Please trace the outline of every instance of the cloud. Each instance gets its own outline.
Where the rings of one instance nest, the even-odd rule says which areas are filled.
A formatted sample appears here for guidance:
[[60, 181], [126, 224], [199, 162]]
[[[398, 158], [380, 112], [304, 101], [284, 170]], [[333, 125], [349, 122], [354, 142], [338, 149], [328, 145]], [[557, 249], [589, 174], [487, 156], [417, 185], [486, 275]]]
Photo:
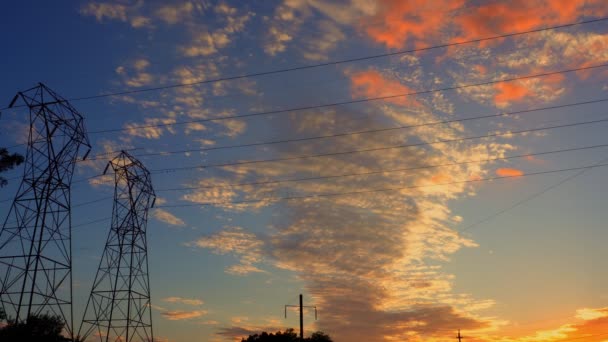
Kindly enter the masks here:
[[81, 14], [85, 15], [94, 16], [98, 21], [102, 21], [105, 18], [110, 19], [114, 19], [122, 21], [127, 21], [127, 7], [123, 5], [118, 4], [104, 3], [100, 3], [92, 2], [87, 4], [81, 8]]
[[130, 23], [133, 28], [152, 28], [152, 21], [150, 18], [140, 14], [136, 14], [140, 11], [140, 3], [133, 6], [128, 6], [114, 3], [96, 2], [90, 2], [80, 8], [80, 12], [82, 15], [89, 16], [94, 16], [98, 22], [103, 22], [104, 19]]
[[140, 58], [133, 61], [130, 65], [126, 66], [120, 66], [115, 69], [117, 75], [121, 76], [123, 83], [131, 87], [140, 87], [147, 86], [151, 84], [155, 81], [155, 77], [150, 73], [145, 70], [149, 68], [150, 62], [146, 59]]
[[251, 18], [256, 15], [252, 12], [248, 12], [243, 14], [239, 14], [237, 9], [223, 3], [214, 7], [214, 11], [221, 25], [212, 30], [206, 28], [199, 25], [193, 24], [191, 29], [192, 33], [192, 40], [181, 48], [184, 55], [188, 57], [206, 56], [214, 54], [226, 47], [232, 42], [234, 36], [243, 30]]
[[524, 172], [518, 169], [510, 168], [500, 168], [496, 170], [496, 174], [501, 177], [517, 177], [521, 176], [525, 173]]
[[592, 320], [596, 320], [601, 318], [608, 317], [608, 309], [606, 308], [600, 309], [584, 308], [582, 309], [578, 309], [576, 312], [576, 318], [581, 319], [587, 321]]
[[[376, 70], [371, 69], [366, 71], [353, 72], [350, 76], [351, 86], [354, 99], [365, 98], [373, 98], [404, 94], [413, 92], [410, 88], [404, 85], [400, 82], [386, 77]], [[407, 96], [403, 96], [385, 100], [387, 102], [399, 105], [417, 105], [417, 103], [413, 97]]]
[[184, 2], [182, 3], [177, 3], [168, 5], [164, 5], [156, 10], [156, 16], [166, 23], [171, 25], [182, 22], [186, 19], [190, 18], [196, 8], [192, 2]]
[[318, 61], [323, 61], [329, 59], [329, 52], [338, 46], [338, 44], [346, 38], [340, 27], [331, 21], [323, 20], [318, 23], [318, 33], [309, 36], [305, 43], [305, 48], [302, 54], [303, 57], [309, 60]]
[[193, 311], [169, 311], [161, 312], [161, 315], [165, 318], [172, 321], [183, 320], [190, 320], [192, 319], [201, 317], [207, 314], [207, 311], [203, 310], [195, 310]]
[[188, 243], [189, 246], [210, 249], [213, 253], [220, 254], [232, 254], [239, 258], [240, 264], [230, 266], [226, 270], [227, 273], [238, 275], [244, 275], [252, 273], [256, 273], [265, 272], [253, 265], [262, 261], [262, 252], [263, 242], [253, 234], [246, 231], [239, 227], [230, 227], [218, 233], [204, 237], [192, 242]]
[[463, 6], [465, 0], [439, 0], [430, 2], [422, 1], [378, 0], [378, 11], [368, 19], [362, 22], [363, 29], [372, 40], [389, 48], [403, 48], [408, 41], [420, 45], [421, 42], [425, 42], [437, 37], [446, 23], [450, 21], [449, 11], [455, 10]]
[[[573, 322], [564, 324], [554, 328], [546, 329], [538, 329], [530, 334], [522, 335], [501, 336], [490, 332], [475, 333], [471, 332], [468, 333], [470, 340], [482, 342], [545, 342], [578, 341], [601, 342], [606, 340], [606, 330], [608, 327], [608, 308], [583, 308], [576, 311], [576, 316], [571, 318], [566, 318], [566, 321], [571, 320]], [[575, 320], [582, 320], [582, 322], [574, 322]]]
[[198, 299], [191, 299], [179, 297], [168, 297], [163, 299], [163, 301], [170, 303], [176, 303], [195, 306], [203, 305], [204, 303], [202, 300]]
[[506, 3], [497, 2], [487, 3], [470, 9], [461, 15], [455, 17], [454, 21], [461, 33], [453, 40], [467, 40], [513, 32], [521, 32], [552, 25], [557, 25], [572, 22], [583, 15], [604, 16], [608, 11], [602, 4], [602, 0], [576, 0], [566, 1], [540, 0], [534, 1], [517, 0]]
[[166, 132], [174, 134], [175, 132], [171, 124], [175, 123], [177, 119], [171, 118], [145, 118], [143, 124], [129, 123], [125, 124], [124, 127], [126, 130], [126, 134], [133, 137], [139, 137], [149, 139], [158, 139]]
[[268, 55], [274, 56], [279, 53], [285, 51], [287, 47], [287, 43], [291, 41], [294, 38], [287, 32], [286, 32], [281, 29], [274, 26], [270, 26], [268, 33], [268, 38], [267, 42], [264, 46], [264, 50]]
[[521, 101], [523, 98], [533, 96], [533, 92], [524, 86], [520, 84], [511, 82], [506, 82], [504, 83], [499, 83], [494, 85], [494, 87], [497, 91], [497, 93], [494, 97], [494, 101], [498, 107], [505, 107], [511, 102], [517, 101]]
[[[402, 49], [408, 44], [419, 47], [429, 45], [439, 40], [448, 41], [457, 41], [470, 40], [508, 33], [525, 31], [547, 26], [569, 23], [585, 15], [604, 17], [608, 11], [600, 0], [587, 1], [583, 0], [562, 1], [546, 0], [516, 0], [508, 2], [488, 2], [473, 6], [463, 0], [440, 0], [431, 2], [416, 0], [409, 1], [391, 0], [377, 0], [375, 10], [366, 12], [368, 17], [364, 20], [360, 20], [362, 30], [375, 42], [394, 49]], [[480, 43], [483, 46], [495, 44], [501, 40]]]
[[171, 213], [163, 209], [157, 208], [153, 210], [152, 215], [154, 218], [160, 221], [168, 224], [172, 226], [185, 226], [185, 222]]
[[[314, 304], [325, 309], [318, 328], [343, 339], [376, 342], [391, 340], [428, 340], [445, 338], [448, 331], [463, 329], [486, 329], [494, 324], [492, 319], [483, 317], [481, 313], [495, 302], [490, 299], [478, 299], [467, 293], [456, 293], [453, 288], [453, 277], [434, 264], [450, 261], [451, 255], [462, 248], [475, 247], [475, 242], [461, 236], [453, 229], [455, 223], [448, 205], [449, 201], [475, 192], [472, 185], [461, 184], [405, 189], [401, 191], [367, 193], [363, 195], [311, 197], [315, 195], [398, 187], [425, 185], [447, 175], [454, 179], [468, 179], [474, 175], [483, 177], [489, 173], [489, 164], [467, 164], [454, 167], [414, 170], [401, 173], [375, 174], [363, 177], [348, 177], [256, 186], [220, 188], [235, 199], [262, 198], [279, 194], [311, 196], [307, 199], [280, 202], [282, 218], [263, 234], [254, 237], [261, 251], [252, 258], [276, 267], [294, 272], [303, 283]], [[215, 183], [276, 179], [364, 172], [499, 157], [514, 147], [497, 141], [478, 143], [435, 144], [422, 148], [395, 149], [375, 152], [332, 156], [317, 160], [299, 159], [282, 162], [228, 167], [217, 173]], [[339, 108], [303, 115], [289, 117], [289, 122], [271, 127], [283, 131], [287, 125], [306, 137], [338, 131], [353, 131], [441, 120], [440, 111], [433, 107], [435, 99], [419, 98], [416, 106], [406, 105], [413, 99], [372, 103], [358, 110], [370, 115], [354, 120], [348, 108]], [[355, 135], [300, 144], [280, 145], [266, 149], [278, 157], [371, 148], [413, 141], [429, 142], [465, 136], [467, 131], [460, 125], [435, 125], [395, 131], [389, 134]], [[390, 70], [348, 70], [353, 98], [408, 92], [410, 88], [422, 88], [423, 65], [414, 59], [403, 60], [409, 67], [407, 73]], [[216, 249], [216, 253], [238, 255], [226, 235], [219, 232], [203, 243], [205, 248]], [[452, 99], [445, 97], [440, 108], [449, 108]], [[236, 231], [239, 242], [244, 231]], [[217, 246], [227, 246], [225, 251]]]

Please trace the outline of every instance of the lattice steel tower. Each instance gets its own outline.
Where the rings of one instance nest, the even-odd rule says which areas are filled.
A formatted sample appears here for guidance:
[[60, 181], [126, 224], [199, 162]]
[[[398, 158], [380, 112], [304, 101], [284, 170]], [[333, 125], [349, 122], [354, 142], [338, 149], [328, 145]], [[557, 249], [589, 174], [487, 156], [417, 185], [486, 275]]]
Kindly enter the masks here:
[[85, 311], [79, 334], [83, 338], [93, 336], [95, 341], [112, 342], [118, 341], [127, 342], [153, 341], [147, 250], [146, 227], [148, 212], [155, 202], [155, 196], [148, 170], [137, 160], [123, 151], [107, 165], [106, 172], [111, 165], [115, 175], [115, 186], [113, 212], [111, 227], [99, 267]]
[[31, 315], [48, 314], [60, 316], [64, 320], [66, 333], [72, 338], [73, 332], [71, 227], [71, 203], [70, 186], [76, 161], [83, 151], [85, 159], [90, 147], [83, 122], [83, 117], [63, 98], [41, 83], [35, 87], [18, 93], [8, 107], [13, 107], [20, 99], [29, 110], [30, 127], [23, 178], [7, 217], [0, 232], [0, 305], [8, 315], [20, 322], [25, 322]]

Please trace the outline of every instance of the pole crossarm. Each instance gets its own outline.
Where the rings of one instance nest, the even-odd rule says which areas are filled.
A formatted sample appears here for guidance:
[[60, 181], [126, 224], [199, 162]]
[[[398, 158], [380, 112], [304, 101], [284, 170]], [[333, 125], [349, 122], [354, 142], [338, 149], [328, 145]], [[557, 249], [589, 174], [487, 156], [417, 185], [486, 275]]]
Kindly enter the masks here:
[[301, 293], [299, 296], [299, 305], [286, 305], [284, 306], [285, 314], [285, 318], [287, 318], [287, 308], [290, 307], [294, 307], [299, 309], [300, 331], [300, 341], [304, 342], [304, 308], [314, 308], [315, 312], [315, 319], [316, 321], [318, 316], [317, 313], [317, 307], [315, 306], [304, 306], [303, 303], [303, 296]]

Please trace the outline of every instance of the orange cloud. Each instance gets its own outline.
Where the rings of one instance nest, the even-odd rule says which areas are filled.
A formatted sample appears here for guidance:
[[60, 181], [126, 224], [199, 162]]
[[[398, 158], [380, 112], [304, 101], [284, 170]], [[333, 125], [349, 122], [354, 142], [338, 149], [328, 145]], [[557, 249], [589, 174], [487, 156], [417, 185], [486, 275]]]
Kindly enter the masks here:
[[[518, 82], [512, 82], [496, 83], [493, 87], [496, 92], [494, 96], [494, 102], [497, 107], [506, 107], [515, 102], [521, 102], [532, 97], [536, 100], [541, 100], [548, 101], [561, 92], [564, 89], [560, 89], [565, 78], [561, 73], [547, 76]], [[534, 71], [531, 73], [540, 73], [543, 71]]]
[[[361, 21], [363, 31], [373, 40], [390, 48], [404, 48], [408, 42], [413, 42], [416, 47], [430, 44], [429, 38], [436, 39], [441, 31], [457, 32], [451, 39], [455, 41], [469, 40], [513, 32], [526, 31], [552, 25], [557, 25], [576, 21], [578, 17], [587, 16], [603, 17], [608, 14], [608, 8], [603, 0], [514, 0], [506, 2], [496, 2], [484, 3], [475, 7], [465, 6], [466, 0], [378, 0], [378, 8], [374, 15]], [[482, 45], [492, 43], [485, 41]]]
[[419, 41], [430, 36], [436, 35], [444, 24], [449, 21], [449, 11], [460, 8], [466, 2], [463, 0], [437, 0], [433, 1], [421, 0], [380, 0], [378, 4], [379, 8], [377, 12], [370, 20], [366, 20], [364, 29], [370, 38], [377, 42], [385, 45], [389, 48], [403, 48], [408, 40], [412, 40], [417, 43]]
[[584, 14], [590, 14], [594, 16], [603, 16], [607, 11], [601, 0], [513, 0], [508, 2], [497, 2], [489, 3], [470, 9], [460, 16], [455, 17], [454, 22], [457, 28], [461, 32], [458, 36], [454, 37], [454, 41], [467, 40], [491, 36], [505, 33], [526, 31], [552, 25], [557, 25], [572, 22]]
[[[368, 70], [351, 74], [350, 77], [353, 97], [370, 98], [404, 94], [413, 92], [413, 90], [397, 81], [391, 80], [386, 78], [379, 72], [375, 70]], [[419, 104], [409, 96], [403, 96], [386, 100], [387, 102], [399, 105], [412, 105], [419, 106]]]
[[204, 303], [202, 300], [198, 299], [191, 299], [179, 297], [168, 297], [163, 299], [163, 301], [171, 303], [177, 303], [181, 304], [197, 306], [199, 305], [203, 305]]
[[441, 173], [439, 174], [437, 174], [431, 177], [431, 182], [434, 184], [441, 184], [450, 182], [452, 178], [449, 175]]
[[524, 174], [522, 170], [511, 168], [500, 168], [496, 170], [496, 174], [501, 177], [518, 177], [523, 175]]
[[161, 315], [166, 319], [175, 321], [176, 320], [186, 320], [200, 317], [207, 314], [207, 311], [201, 310], [197, 310], [193, 311], [170, 311], [162, 312]]
[[503, 107], [507, 106], [510, 102], [520, 101], [529, 96], [533, 95], [533, 91], [520, 83], [507, 82], [505, 83], [498, 83], [493, 86], [497, 92], [494, 97], [495, 104], [499, 107]]
[[535, 336], [521, 337], [512, 341], [539, 341], [542, 336], [542, 341], [555, 342], [569, 341], [594, 342], [606, 341], [608, 334], [606, 332], [608, 328], [608, 308], [585, 308], [577, 310], [576, 318], [583, 321], [579, 323], [572, 323], [563, 325], [556, 329], [545, 331], [537, 331]]

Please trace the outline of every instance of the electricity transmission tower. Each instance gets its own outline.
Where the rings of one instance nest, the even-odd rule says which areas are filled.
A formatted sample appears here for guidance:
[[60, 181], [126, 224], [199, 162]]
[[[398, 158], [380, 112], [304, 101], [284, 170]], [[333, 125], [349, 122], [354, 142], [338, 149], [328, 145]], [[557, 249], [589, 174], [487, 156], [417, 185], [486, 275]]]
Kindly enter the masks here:
[[73, 336], [71, 231], [71, 201], [70, 186], [76, 161], [85, 149], [83, 160], [88, 155], [90, 148], [82, 117], [67, 101], [40, 82], [36, 87], [18, 93], [11, 102], [10, 109], [21, 99], [29, 110], [29, 135], [23, 177], [11, 207], [0, 232], [0, 305], [7, 315], [19, 322], [26, 322], [30, 316], [45, 314], [59, 316], [65, 324], [65, 331], [69, 337]]
[[150, 293], [148, 267], [146, 230], [148, 211], [154, 205], [155, 197], [149, 172], [142, 163], [123, 151], [107, 165], [104, 175], [111, 166], [115, 175], [114, 203], [111, 227], [78, 334], [84, 339], [90, 336], [101, 342], [149, 342], [153, 340]]

